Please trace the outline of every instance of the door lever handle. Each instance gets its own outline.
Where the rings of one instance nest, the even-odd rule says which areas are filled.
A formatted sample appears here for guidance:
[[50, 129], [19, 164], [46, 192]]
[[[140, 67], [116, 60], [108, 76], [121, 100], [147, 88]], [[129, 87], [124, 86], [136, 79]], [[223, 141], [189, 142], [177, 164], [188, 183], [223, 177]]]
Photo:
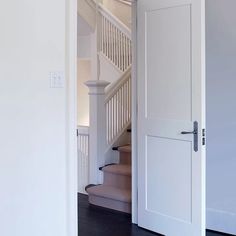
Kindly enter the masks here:
[[193, 129], [195, 130], [191, 131], [182, 131], [181, 134], [184, 135], [192, 134], [193, 136], [193, 141], [194, 151], [197, 152], [198, 150], [198, 123], [196, 120], [193, 124]]
[[189, 132], [187, 131], [183, 131], [180, 133], [184, 135], [189, 134], [197, 134], [197, 131], [196, 130]]

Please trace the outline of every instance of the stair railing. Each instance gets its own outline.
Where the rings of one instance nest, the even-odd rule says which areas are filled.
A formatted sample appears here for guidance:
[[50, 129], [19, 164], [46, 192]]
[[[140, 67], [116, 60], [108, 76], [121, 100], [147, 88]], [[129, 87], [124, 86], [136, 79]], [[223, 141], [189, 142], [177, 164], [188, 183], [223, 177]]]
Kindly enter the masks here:
[[131, 68], [130, 66], [117, 82], [111, 86], [106, 94], [105, 104], [106, 114], [106, 142], [107, 148], [111, 147], [115, 142], [120, 135], [127, 129], [131, 122]]
[[85, 193], [85, 188], [89, 183], [89, 127], [87, 126], [78, 126], [77, 129], [77, 145], [78, 165], [78, 192], [81, 193]]
[[132, 62], [132, 55], [131, 32], [129, 28], [100, 4], [99, 6], [100, 20], [100, 52], [114, 65], [121, 71], [124, 72], [129, 68]]
[[99, 34], [97, 38], [98, 42], [98, 48], [99, 52], [97, 53], [102, 53], [109, 61], [121, 71], [124, 72], [129, 68], [132, 62], [132, 50], [131, 35], [131, 31], [128, 26], [125, 25], [120, 19], [115, 16], [100, 3], [101, 0], [85, 0], [91, 8], [97, 9], [98, 17], [97, 16], [98, 24], [98, 34]]
[[102, 183], [102, 174], [99, 170], [99, 167], [103, 166], [107, 160], [105, 160], [107, 154], [113, 145], [119, 138], [128, 127], [131, 122], [131, 67], [124, 73], [123, 73], [121, 78], [106, 91], [105, 89], [109, 83], [105, 81], [100, 80], [94, 81], [87, 81], [86, 84], [89, 88], [90, 104], [90, 123], [89, 156], [89, 182], [95, 184]]
[[100, 3], [97, 9], [99, 13], [97, 25], [97, 40], [99, 53], [106, 57], [110, 63], [117, 67], [122, 73], [120, 78], [115, 82], [108, 86], [108, 82], [101, 80], [95, 80], [85, 82], [89, 89], [90, 103], [90, 125], [89, 148], [89, 183], [97, 184], [102, 182], [102, 173], [97, 169], [105, 164], [105, 156], [114, 144], [128, 127], [131, 121], [131, 65], [132, 61], [131, 34], [130, 29], [101, 5]]

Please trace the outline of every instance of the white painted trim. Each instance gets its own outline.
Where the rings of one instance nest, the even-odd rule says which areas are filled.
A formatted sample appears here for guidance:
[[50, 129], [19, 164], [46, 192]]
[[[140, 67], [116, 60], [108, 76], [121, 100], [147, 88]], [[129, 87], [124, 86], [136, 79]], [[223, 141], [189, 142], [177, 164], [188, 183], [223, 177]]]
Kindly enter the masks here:
[[89, 135], [89, 126], [81, 126], [79, 125], [77, 126], [78, 134], [83, 135]]
[[100, 80], [89, 80], [84, 83], [89, 89], [89, 93], [87, 94], [92, 95], [105, 95], [105, 89], [110, 83], [106, 81]]
[[131, 120], [132, 126], [132, 159], [132, 223], [138, 224], [138, 170], [137, 149], [137, 117], [138, 113], [137, 108], [138, 108], [137, 99], [137, 29], [137, 2], [138, 1], [134, 0], [132, 6], [132, 23], [133, 21], [131, 34], [132, 36], [132, 61], [132, 77], [131, 75], [132, 81], [132, 93], [131, 91], [132, 97], [132, 122]]
[[98, 184], [102, 184], [103, 180], [103, 176], [99, 168], [100, 166], [104, 166], [105, 162], [104, 158], [104, 154], [106, 149], [106, 107], [104, 106], [105, 96], [105, 89], [109, 84], [109, 82], [100, 80], [91, 80], [84, 83], [89, 89], [89, 115], [90, 113], [89, 120], [90, 127], [89, 148], [89, 183]]
[[67, 214], [64, 219], [67, 221], [67, 236], [78, 236], [78, 230], [77, 201], [77, 139], [76, 135], [77, 121], [77, 0], [68, 0], [65, 7], [66, 19], [66, 29], [65, 42], [66, 46], [65, 57], [66, 69], [65, 67], [66, 75], [66, 112], [65, 116], [66, 128], [65, 132], [66, 134], [66, 154], [65, 152], [66, 160], [66, 185], [67, 193], [66, 191], [67, 207]]
[[220, 211], [215, 209], [207, 208], [206, 215], [207, 215], [206, 220], [207, 218], [207, 229], [213, 230], [234, 235], [236, 234], [236, 223], [235, 225], [236, 219], [236, 214], [224, 211]]
[[[201, 39], [202, 43], [201, 48], [201, 59], [202, 63], [201, 76], [202, 79], [201, 84], [201, 89], [202, 93], [201, 95], [202, 99], [201, 104], [202, 108], [201, 119], [202, 123], [201, 126], [201, 130], [206, 128], [206, 27], [206, 19], [205, 21], [206, 11], [205, 0], [201, 0], [201, 9], [202, 13], [201, 18], [201, 30], [202, 28], [201, 35]], [[204, 186], [202, 192], [202, 209], [201, 216], [202, 214], [201, 224], [204, 225], [203, 232], [202, 231], [203, 236], [205, 234], [206, 224], [206, 210], [207, 212], [206, 205], [206, 145], [202, 147], [202, 181], [201, 185]]]

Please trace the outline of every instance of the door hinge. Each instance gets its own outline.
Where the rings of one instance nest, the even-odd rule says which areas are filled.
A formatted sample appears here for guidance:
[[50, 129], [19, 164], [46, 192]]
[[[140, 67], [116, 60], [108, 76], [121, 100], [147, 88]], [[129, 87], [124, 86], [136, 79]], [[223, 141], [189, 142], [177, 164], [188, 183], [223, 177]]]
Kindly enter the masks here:
[[77, 138], [79, 136], [79, 132], [77, 128], [76, 130], [76, 132]]
[[206, 130], [204, 129], [202, 129], [202, 144], [203, 146], [206, 145]]
[[205, 137], [206, 135], [206, 130], [204, 129], [202, 129], [202, 136]]

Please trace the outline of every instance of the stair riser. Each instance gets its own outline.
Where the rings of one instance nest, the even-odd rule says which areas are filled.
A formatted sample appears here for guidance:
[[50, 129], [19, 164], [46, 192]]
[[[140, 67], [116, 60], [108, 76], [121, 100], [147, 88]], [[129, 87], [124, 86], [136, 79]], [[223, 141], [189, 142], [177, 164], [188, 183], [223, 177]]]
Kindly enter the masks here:
[[93, 195], [89, 195], [89, 202], [94, 205], [111, 209], [127, 213], [131, 213], [131, 203], [123, 202], [107, 198], [103, 197], [101, 197]]
[[104, 185], [111, 186], [123, 189], [131, 189], [131, 176], [121, 175], [111, 173], [107, 172], [104, 172]]
[[120, 157], [119, 163], [122, 164], [127, 165], [131, 165], [131, 153], [127, 152], [120, 152], [119, 158]]

